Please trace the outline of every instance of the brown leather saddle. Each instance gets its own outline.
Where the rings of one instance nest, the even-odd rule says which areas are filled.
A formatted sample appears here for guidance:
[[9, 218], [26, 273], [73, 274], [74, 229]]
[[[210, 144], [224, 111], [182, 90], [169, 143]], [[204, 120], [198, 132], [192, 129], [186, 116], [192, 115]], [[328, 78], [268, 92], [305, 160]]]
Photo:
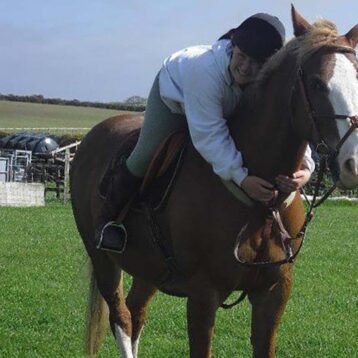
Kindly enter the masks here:
[[[173, 187], [181, 167], [185, 150], [189, 141], [189, 134], [187, 130], [183, 129], [172, 133], [163, 141], [156, 151], [145, 175], [138, 194], [132, 203], [131, 207], [135, 209], [140, 209], [144, 201], [156, 211], [163, 208]], [[115, 167], [116, 161], [123, 156], [128, 157], [133, 150], [138, 140], [139, 134], [139, 129], [129, 134], [112, 160], [110, 165]]]

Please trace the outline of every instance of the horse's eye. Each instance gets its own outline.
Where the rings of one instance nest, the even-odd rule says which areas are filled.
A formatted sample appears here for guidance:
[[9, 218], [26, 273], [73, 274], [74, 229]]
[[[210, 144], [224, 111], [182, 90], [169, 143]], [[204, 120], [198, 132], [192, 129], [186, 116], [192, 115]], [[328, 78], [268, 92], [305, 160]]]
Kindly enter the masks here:
[[326, 85], [325, 84], [321, 79], [317, 77], [313, 77], [310, 81], [310, 85], [311, 89], [315, 90], [316, 91], [326, 91], [327, 89]]

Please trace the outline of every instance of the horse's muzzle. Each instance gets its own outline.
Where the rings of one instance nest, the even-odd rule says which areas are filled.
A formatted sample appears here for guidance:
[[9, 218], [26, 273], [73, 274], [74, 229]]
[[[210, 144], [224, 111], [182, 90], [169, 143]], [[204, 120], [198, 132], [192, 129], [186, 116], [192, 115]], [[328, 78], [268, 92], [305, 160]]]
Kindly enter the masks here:
[[338, 187], [342, 189], [349, 190], [350, 190], [354, 189], [358, 187], [358, 154], [354, 156], [350, 156], [347, 158], [345, 158], [341, 161], [339, 178]]

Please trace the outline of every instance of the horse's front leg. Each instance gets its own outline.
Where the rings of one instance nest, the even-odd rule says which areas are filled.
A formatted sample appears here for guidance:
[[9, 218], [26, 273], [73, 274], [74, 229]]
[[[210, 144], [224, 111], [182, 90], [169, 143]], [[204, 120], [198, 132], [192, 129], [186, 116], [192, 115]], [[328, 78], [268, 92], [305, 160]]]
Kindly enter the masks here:
[[132, 324], [132, 346], [133, 358], [137, 358], [138, 354], [138, 348], [140, 335], [146, 318], [147, 311], [147, 307], [152, 298], [157, 291], [156, 287], [135, 277], [134, 276], [132, 285], [127, 297], [126, 302], [128, 308], [131, 314]]
[[187, 301], [187, 313], [188, 329], [190, 349], [190, 358], [211, 358], [211, 341], [213, 335], [216, 311], [222, 302], [222, 296], [214, 288], [209, 285], [206, 285], [198, 280], [190, 294]]
[[253, 347], [253, 358], [275, 358], [275, 353], [276, 335], [279, 323], [284, 312], [290, 293], [292, 284], [291, 275], [291, 269], [287, 268], [279, 278], [278, 282], [271, 286], [270, 288], [250, 293], [248, 295], [252, 308], [251, 339], [251, 343]]

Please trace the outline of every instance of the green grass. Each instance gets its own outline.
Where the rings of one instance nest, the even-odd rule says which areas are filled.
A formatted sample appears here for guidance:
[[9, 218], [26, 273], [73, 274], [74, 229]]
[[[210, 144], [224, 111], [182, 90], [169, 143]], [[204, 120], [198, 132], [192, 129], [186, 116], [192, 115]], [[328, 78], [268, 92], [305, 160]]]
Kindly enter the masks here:
[[52, 128], [69, 127], [90, 128], [101, 121], [112, 116], [128, 112], [88, 107], [83, 107], [56, 105], [28, 103], [5, 101], [0, 101], [0, 128]]
[[[82, 357], [84, 319], [87, 299], [87, 287], [85, 269], [87, 259], [73, 221], [70, 205], [53, 202], [42, 208], [0, 208], [0, 303], [0, 357]], [[358, 243], [357, 204], [341, 203], [329, 203], [318, 209], [317, 216], [310, 227], [307, 239], [295, 266], [294, 277], [294, 289], [279, 331], [277, 357], [322, 357], [357, 357], [358, 347], [358, 274], [357, 261]], [[175, 358], [188, 356], [185, 314], [185, 300], [158, 294], [154, 299], [149, 312], [149, 318], [141, 338], [140, 357]], [[248, 357], [252, 354], [249, 342], [249, 307], [247, 301], [230, 311], [219, 310], [214, 341], [214, 358]], [[114, 357], [118, 355], [113, 339], [109, 333], [98, 357]]]

